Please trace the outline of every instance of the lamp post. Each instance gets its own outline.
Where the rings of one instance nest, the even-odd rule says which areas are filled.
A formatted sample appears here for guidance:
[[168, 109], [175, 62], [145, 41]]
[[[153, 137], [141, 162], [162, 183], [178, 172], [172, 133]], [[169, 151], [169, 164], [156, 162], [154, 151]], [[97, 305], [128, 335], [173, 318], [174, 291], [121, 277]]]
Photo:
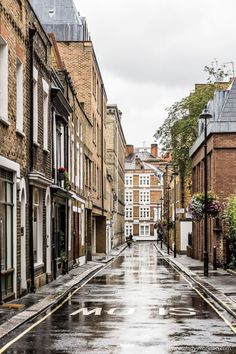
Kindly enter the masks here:
[[169, 228], [170, 230], [169, 225], [170, 221], [169, 218], [170, 220], [169, 211], [169, 192], [171, 188], [169, 187], [171, 186], [167, 186], [166, 188], [167, 192], [167, 253], [169, 254], [170, 247], [169, 242]]
[[172, 174], [172, 175], [174, 179], [174, 258], [176, 258], [176, 219], [177, 221], [176, 212], [176, 177], [178, 176], [178, 172], [174, 171]]
[[160, 213], [160, 219], [162, 223], [162, 214], [163, 202], [164, 198], [162, 196], [160, 199], [160, 204], [161, 208]]
[[202, 112], [199, 116], [199, 120], [204, 120], [204, 206], [205, 204], [204, 213], [204, 250], [203, 254], [204, 264], [204, 276], [208, 276], [208, 260], [209, 262], [208, 255], [208, 222], [207, 205], [208, 195], [207, 197], [208, 189], [208, 176], [207, 155], [207, 123], [210, 118], [212, 118], [212, 116], [208, 110], [206, 106]]

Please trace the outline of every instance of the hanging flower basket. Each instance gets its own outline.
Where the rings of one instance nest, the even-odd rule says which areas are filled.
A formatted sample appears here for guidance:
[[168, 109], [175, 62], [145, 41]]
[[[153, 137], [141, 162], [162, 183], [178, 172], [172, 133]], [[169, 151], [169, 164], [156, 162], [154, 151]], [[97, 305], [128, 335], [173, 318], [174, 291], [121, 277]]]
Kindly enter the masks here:
[[221, 206], [216, 195], [213, 192], [209, 191], [207, 195], [207, 204], [205, 207], [205, 197], [204, 193], [198, 193], [194, 195], [193, 196], [190, 202], [189, 208], [189, 212], [191, 213], [193, 220], [198, 221], [202, 219], [206, 209], [208, 215], [213, 218], [218, 216], [221, 210]]
[[65, 177], [66, 169], [63, 167], [59, 167], [61, 168], [58, 168], [57, 172], [57, 176], [58, 180], [62, 181], [63, 179], [64, 181]]

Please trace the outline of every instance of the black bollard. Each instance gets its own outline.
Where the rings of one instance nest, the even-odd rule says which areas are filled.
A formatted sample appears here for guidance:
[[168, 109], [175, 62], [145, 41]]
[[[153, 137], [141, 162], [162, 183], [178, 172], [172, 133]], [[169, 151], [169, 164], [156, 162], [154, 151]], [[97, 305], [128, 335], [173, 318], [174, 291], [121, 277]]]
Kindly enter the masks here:
[[216, 246], [214, 246], [213, 249], [213, 270], [217, 270], [217, 265], [216, 250]]

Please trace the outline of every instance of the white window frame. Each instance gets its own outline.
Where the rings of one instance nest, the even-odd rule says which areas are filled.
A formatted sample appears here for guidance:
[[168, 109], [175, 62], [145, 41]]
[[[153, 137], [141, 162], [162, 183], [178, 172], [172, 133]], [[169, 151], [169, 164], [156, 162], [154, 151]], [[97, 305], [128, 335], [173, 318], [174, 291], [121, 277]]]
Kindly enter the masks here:
[[49, 84], [43, 79], [42, 78], [43, 90], [43, 149], [47, 151], [48, 151], [48, 119], [49, 101]]
[[21, 61], [17, 58], [16, 63], [16, 130], [21, 133], [23, 133], [23, 110], [24, 104], [23, 99], [24, 95], [23, 88], [23, 65]]
[[35, 144], [38, 144], [38, 71], [34, 66], [33, 71], [33, 140]]
[[75, 148], [74, 139], [74, 135], [72, 135], [71, 138], [71, 179], [73, 184], [75, 184]]
[[150, 185], [150, 175], [145, 174], [141, 174], [140, 176], [139, 174], [139, 186], [141, 187], [146, 186], [144, 187], [149, 187]]
[[[43, 264], [43, 231], [42, 227], [43, 223], [43, 211], [42, 196], [42, 192], [43, 191], [38, 188], [34, 188], [33, 195], [33, 207], [36, 208], [37, 214], [37, 224], [33, 226], [33, 236], [36, 243], [37, 253], [37, 259], [35, 263], [34, 261], [34, 266], [37, 266]], [[36, 203], [35, 198], [35, 194], [37, 193], [38, 195], [38, 203]], [[34, 222], [34, 217], [33, 219], [33, 224]]]
[[150, 204], [150, 191], [148, 190], [141, 190], [139, 193], [139, 200], [140, 204]]
[[150, 225], [148, 224], [140, 224], [139, 227], [139, 236], [150, 236]]
[[5, 122], [9, 125], [8, 118], [8, 98], [9, 100], [8, 93], [8, 78], [9, 72], [8, 74], [9, 69], [8, 60], [8, 45], [6, 41], [0, 36], [0, 88], [0, 119]]
[[80, 147], [80, 172], [79, 170], [80, 176], [80, 189], [83, 190], [83, 149], [84, 148]]
[[130, 235], [131, 233], [133, 236], [133, 224], [131, 224], [125, 223], [125, 235], [126, 237]]
[[77, 141], [76, 148], [76, 172], [75, 185], [76, 187], [80, 187], [80, 147], [78, 142]]
[[144, 207], [140, 207], [140, 219], [145, 220], [150, 220], [150, 206], [146, 207], [146, 206]]
[[126, 206], [125, 209], [125, 218], [128, 219], [133, 219], [133, 207], [129, 206]]
[[125, 186], [130, 187], [134, 186], [133, 185], [133, 175], [131, 174], [125, 174]]
[[125, 204], [132, 204], [133, 202], [133, 191], [125, 191]]

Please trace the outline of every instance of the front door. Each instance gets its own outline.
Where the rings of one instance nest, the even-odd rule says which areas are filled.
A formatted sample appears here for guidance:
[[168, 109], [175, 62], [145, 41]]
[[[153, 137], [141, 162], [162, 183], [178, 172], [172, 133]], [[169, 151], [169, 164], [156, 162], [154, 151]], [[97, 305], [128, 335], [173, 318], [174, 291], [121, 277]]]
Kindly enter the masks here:
[[54, 211], [53, 234], [53, 245], [52, 250], [53, 270], [53, 274], [54, 278], [61, 274], [63, 270], [65, 270], [67, 252], [66, 251], [66, 210], [65, 205], [56, 203], [54, 205]]
[[73, 237], [74, 235], [73, 242], [73, 252], [74, 264], [76, 261], [77, 258], [78, 260], [80, 253], [79, 254], [80, 241], [79, 243], [80, 235], [80, 214], [76, 212], [72, 213], [74, 214], [73, 221], [74, 219], [74, 228]]

